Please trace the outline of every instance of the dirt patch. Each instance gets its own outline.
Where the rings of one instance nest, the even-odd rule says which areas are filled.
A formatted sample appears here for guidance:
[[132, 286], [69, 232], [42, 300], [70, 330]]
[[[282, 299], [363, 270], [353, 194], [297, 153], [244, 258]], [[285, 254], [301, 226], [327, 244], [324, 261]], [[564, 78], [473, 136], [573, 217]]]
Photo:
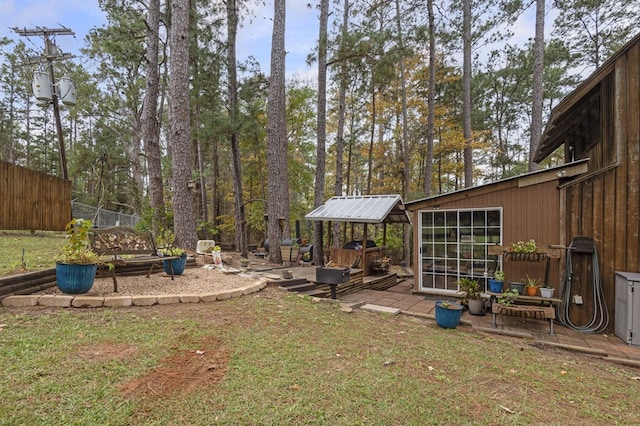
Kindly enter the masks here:
[[221, 380], [226, 375], [229, 352], [217, 339], [209, 338], [193, 345], [195, 349], [179, 350], [171, 356], [160, 361], [159, 366], [143, 376], [118, 386], [124, 395], [132, 399], [151, 400], [159, 399], [169, 395], [180, 393], [187, 394], [204, 387], [212, 386]]

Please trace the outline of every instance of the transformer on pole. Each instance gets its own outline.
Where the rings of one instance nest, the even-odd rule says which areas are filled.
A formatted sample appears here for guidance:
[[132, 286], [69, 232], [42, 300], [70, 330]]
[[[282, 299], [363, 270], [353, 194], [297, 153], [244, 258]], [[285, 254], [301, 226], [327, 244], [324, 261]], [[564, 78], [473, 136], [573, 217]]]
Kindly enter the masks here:
[[44, 40], [44, 53], [38, 61], [47, 63], [48, 73], [42, 72], [38, 72], [34, 77], [33, 88], [34, 94], [39, 101], [49, 102], [49, 97], [53, 107], [60, 157], [60, 162], [62, 177], [68, 180], [68, 175], [64, 142], [59, 107], [59, 100], [66, 104], [75, 104], [75, 85], [65, 82], [64, 85], [68, 97], [65, 103], [65, 99], [60, 97], [61, 93], [60, 87], [56, 83], [53, 66], [54, 61], [72, 58], [71, 54], [61, 52], [50, 38], [57, 35], [76, 35], [73, 31], [65, 27], [53, 29], [38, 27], [34, 29], [25, 29], [13, 28], [14, 31], [21, 36], [41, 36]]

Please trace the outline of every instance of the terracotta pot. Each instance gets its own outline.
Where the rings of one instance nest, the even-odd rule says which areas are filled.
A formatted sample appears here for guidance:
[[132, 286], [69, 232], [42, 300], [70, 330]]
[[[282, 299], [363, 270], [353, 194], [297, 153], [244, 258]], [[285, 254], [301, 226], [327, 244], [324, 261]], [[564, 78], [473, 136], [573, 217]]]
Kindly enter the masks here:
[[537, 296], [538, 292], [538, 287], [527, 286], [526, 288], [525, 286], [527, 296]]

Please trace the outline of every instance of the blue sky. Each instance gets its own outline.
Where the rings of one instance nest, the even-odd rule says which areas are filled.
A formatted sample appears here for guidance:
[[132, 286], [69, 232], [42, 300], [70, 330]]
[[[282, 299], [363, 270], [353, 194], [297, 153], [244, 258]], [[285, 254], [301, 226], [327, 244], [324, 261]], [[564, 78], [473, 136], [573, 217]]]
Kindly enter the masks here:
[[[10, 29], [14, 27], [25, 28], [43, 27], [52, 28], [68, 27], [75, 32], [75, 36], [58, 36], [55, 41], [62, 51], [78, 55], [85, 36], [91, 28], [106, 25], [106, 17], [99, 7], [97, 0], [0, 0], [0, 37], [7, 37], [14, 40], [22, 39], [33, 48], [43, 49], [43, 41], [38, 37], [22, 37]], [[316, 43], [318, 31], [318, 10], [307, 8], [307, 1], [299, 0], [287, 0], [287, 10], [285, 40], [287, 55], [287, 75], [310, 79], [317, 74], [316, 69], [305, 64], [306, 57], [313, 49]], [[237, 60], [242, 61], [251, 55], [260, 62], [263, 72], [269, 73], [270, 46], [271, 40], [273, 9], [272, 2], [268, 1], [266, 5], [256, 8], [251, 23], [247, 22], [239, 29]]]
[[[8, 37], [15, 40], [22, 39], [35, 49], [42, 49], [43, 43], [39, 37], [22, 38], [9, 28], [15, 27], [26, 28], [42, 27], [57, 28], [64, 26], [75, 31], [75, 36], [58, 36], [56, 42], [62, 51], [78, 55], [85, 36], [91, 28], [106, 25], [106, 19], [96, 0], [0, 0], [0, 37]], [[306, 65], [306, 57], [314, 49], [318, 35], [318, 9], [307, 7], [308, 3], [318, 3], [310, 0], [287, 0], [285, 43], [287, 53], [286, 72], [289, 78], [293, 77], [314, 80], [317, 73], [316, 64], [311, 67]], [[269, 73], [270, 48], [272, 28], [273, 6], [272, 0], [267, 0], [265, 5], [254, 6], [252, 20], [245, 19], [239, 27], [237, 61], [244, 61], [251, 55], [259, 61], [263, 72]], [[530, 8], [511, 29], [515, 32], [515, 37], [509, 42], [521, 45], [533, 36], [534, 9]], [[548, 35], [551, 29], [554, 11], [547, 15], [546, 30]]]

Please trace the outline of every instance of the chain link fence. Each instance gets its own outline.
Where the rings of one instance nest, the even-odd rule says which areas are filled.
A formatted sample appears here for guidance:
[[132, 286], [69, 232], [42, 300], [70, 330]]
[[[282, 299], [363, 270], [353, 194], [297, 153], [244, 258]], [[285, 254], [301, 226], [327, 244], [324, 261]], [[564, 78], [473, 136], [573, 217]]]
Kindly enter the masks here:
[[136, 224], [142, 220], [142, 217], [135, 215], [124, 214], [124, 213], [107, 210], [75, 202], [72, 202], [72, 214], [74, 218], [90, 219], [95, 227], [100, 228], [105, 228], [115, 226], [124, 226], [134, 228]]

